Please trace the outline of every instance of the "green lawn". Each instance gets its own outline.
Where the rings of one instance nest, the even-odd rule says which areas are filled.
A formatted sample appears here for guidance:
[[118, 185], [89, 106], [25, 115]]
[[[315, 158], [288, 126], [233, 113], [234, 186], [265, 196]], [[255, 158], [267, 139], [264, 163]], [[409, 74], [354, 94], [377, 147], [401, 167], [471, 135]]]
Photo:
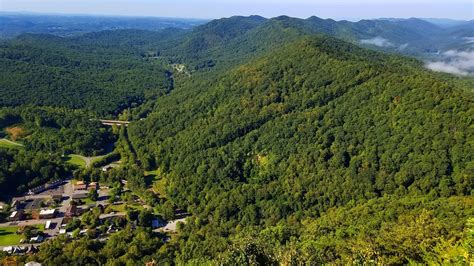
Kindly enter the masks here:
[[4, 227], [0, 228], [0, 246], [3, 246], [16, 245], [20, 244], [20, 240], [23, 239], [23, 235], [19, 234], [16, 234], [17, 229], [18, 231], [18, 226], [12, 226], [10, 227]]
[[19, 148], [23, 147], [23, 145], [12, 141], [10, 141], [6, 139], [0, 139], [0, 147], [3, 148]]
[[104, 211], [105, 213], [116, 212], [125, 212], [125, 206], [127, 205], [123, 204], [116, 205], [110, 204], [112, 205], [107, 206], [106, 210]]
[[82, 202], [86, 205], [96, 204], [96, 201], [91, 200], [90, 198], [84, 198], [86, 199], [81, 199]]
[[[20, 240], [24, 238], [23, 234], [16, 234], [17, 231], [19, 227], [17, 226], [10, 226], [8, 227], [0, 227], [0, 246], [7, 246], [16, 245], [20, 244]], [[40, 231], [44, 231], [45, 224], [40, 224], [40, 225], [36, 225], [33, 227], [35, 227]]]
[[86, 162], [82, 159], [83, 158], [77, 155], [73, 154], [72, 155], [68, 155], [66, 159], [66, 162], [73, 165], [83, 168], [85, 168], [86, 164]]

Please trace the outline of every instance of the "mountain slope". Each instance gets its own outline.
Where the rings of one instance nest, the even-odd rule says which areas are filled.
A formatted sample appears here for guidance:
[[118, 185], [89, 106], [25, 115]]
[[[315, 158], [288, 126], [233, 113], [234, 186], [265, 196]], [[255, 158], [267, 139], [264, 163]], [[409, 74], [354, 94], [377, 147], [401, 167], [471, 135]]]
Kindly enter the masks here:
[[[96, 35], [108, 35], [106, 33], [88, 35], [78, 38], [63, 38], [50, 35], [23, 35], [16, 39], [3, 43], [0, 49], [0, 106], [15, 106], [27, 104], [75, 108], [84, 108], [102, 115], [118, 113], [124, 109], [142, 102], [147, 98], [152, 98], [167, 92], [172, 88], [168, 66], [163, 66], [160, 62], [145, 60], [143, 53], [137, 47], [138, 43], [106, 44]], [[131, 36], [132, 32], [125, 32], [127, 38]], [[110, 42], [113, 38], [105, 37]], [[117, 42], [121, 37], [116, 37]], [[120, 34], [116, 32], [114, 36]]]
[[471, 136], [468, 130], [470, 123], [465, 118], [471, 116], [473, 111], [472, 97], [448, 83], [421, 69], [413, 62], [364, 50], [333, 39], [319, 38], [298, 42], [251, 64], [238, 68], [194, 97], [187, 97], [185, 91], [189, 88], [158, 101], [156, 111], [145, 120], [130, 127], [130, 137], [141, 159], [169, 171], [173, 186], [168, 189], [177, 202], [185, 206], [192, 199], [209, 208], [221, 202], [209, 202], [202, 197], [209, 193], [218, 195], [211, 184], [219, 183], [231, 190], [239, 187], [270, 186], [283, 200], [280, 207], [290, 213], [299, 210], [322, 211], [328, 207], [347, 203], [351, 200], [367, 199], [388, 194], [469, 194], [472, 188], [468, 167], [473, 162], [466, 143]]
[[[284, 223], [289, 220], [314, 219], [331, 208], [392, 196], [399, 198], [467, 196], [472, 194], [473, 188], [472, 176], [474, 169], [472, 150], [472, 123], [468, 118], [474, 115], [474, 104], [472, 95], [453, 83], [425, 70], [415, 61], [370, 51], [327, 37], [319, 37], [301, 40], [228, 72], [216, 80], [203, 81], [193, 80], [157, 101], [155, 111], [144, 120], [128, 127], [129, 138], [143, 166], [160, 169], [161, 178], [166, 180], [166, 198], [181, 208], [188, 208], [200, 226], [191, 226], [184, 238], [189, 245], [181, 249], [184, 262], [202, 256], [214, 257], [227, 247], [227, 238], [249, 227], [266, 228]], [[200, 235], [204, 231], [199, 247], [195, 245], [199, 241], [186, 235]], [[464, 211], [461, 219], [468, 218]]]

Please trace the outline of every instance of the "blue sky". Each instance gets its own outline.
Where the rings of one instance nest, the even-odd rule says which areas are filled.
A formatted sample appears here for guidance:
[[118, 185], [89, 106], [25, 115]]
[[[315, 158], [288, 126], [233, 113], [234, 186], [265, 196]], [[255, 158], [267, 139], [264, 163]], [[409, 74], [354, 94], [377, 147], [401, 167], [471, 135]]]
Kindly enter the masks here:
[[412, 17], [464, 19], [474, 19], [474, 0], [357, 0], [272, 0], [220, 0], [205, 0], [201, 1], [191, 0], [120, 0], [116, 1], [110, 0], [0, 0], [0, 11], [19, 11], [49, 13], [87, 14], [110, 15], [151, 16], [201, 18], [217, 18], [235, 15], [250, 15], [255, 14], [270, 17], [281, 15], [286, 15], [305, 18], [314, 15], [325, 18], [344, 19], [350, 19], [355, 20], [365, 18], [394, 17], [403, 18]]

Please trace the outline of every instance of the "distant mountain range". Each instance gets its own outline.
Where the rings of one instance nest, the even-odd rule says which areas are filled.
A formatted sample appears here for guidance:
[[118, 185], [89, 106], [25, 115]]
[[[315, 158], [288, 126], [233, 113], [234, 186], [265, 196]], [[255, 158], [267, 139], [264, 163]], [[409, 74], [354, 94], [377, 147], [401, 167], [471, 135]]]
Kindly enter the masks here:
[[69, 36], [106, 30], [125, 29], [139, 29], [155, 31], [167, 28], [173, 28], [188, 29], [207, 22], [209, 20], [195, 19], [164, 18], [154, 17], [124, 17], [75, 15], [52, 15], [30, 14], [24, 14], [4, 12], [0, 14], [0, 38], [12, 38], [24, 33], [43, 33], [52, 34], [60, 36]]

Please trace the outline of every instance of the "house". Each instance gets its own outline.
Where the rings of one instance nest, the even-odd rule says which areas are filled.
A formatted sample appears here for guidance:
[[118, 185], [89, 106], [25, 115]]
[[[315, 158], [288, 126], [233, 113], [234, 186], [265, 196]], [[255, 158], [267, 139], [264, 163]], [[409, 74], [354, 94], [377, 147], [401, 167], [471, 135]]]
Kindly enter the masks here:
[[87, 184], [86, 184], [82, 181], [77, 181], [75, 185], [74, 186], [74, 190], [87, 190]]
[[53, 229], [51, 228], [52, 222], [51, 220], [50, 220], [48, 220], [45, 225], [45, 229], [48, 230]]
[[[34, 246], [32, 245], [28, 247], [26, 251], [26, 253], [34, 253], [38, 252], [38, 249]], [[32, 265], [42, 265], [38, 263], [36, 264], [29, 264]], [[35, 263], [37, 262], [33, 262], [31, 263]], [[25, 265], [27, 265], [26, 263]]]
[[3, 250], [5, 252], [11, 254], [12, 253], [14, 248], [11, 246], [6, 246], [8, 247], [4, 247]]
[[98, 183], [96, 182], [91, 182], [89, 185], [88, 190], [97, 190], [98, 188]]
[[50, 219], [55, 218], [56, 214], [56, 209], [49, 209], [47, 210], [41, 210], [39, 213], [39, 218], [42, 219]]
[[44, 237], [40, 235], [39, 235], [35, 237], [33, 237], [30, 239], [30, 243], [40, 243], [44, 241]]
[[13, 211], [9, 217], [8, 220], [11, 221], [18, 221], [22, 220], [24, 216], [24, 212], [21, 210], [17, 210], [19, 211]]
[[20, 201], [16, 200], [13, 200], [12, 204], [11, 205], [11, 209], [15, 211], [18, 211], [20, 207]]
[[88, 197], [88, 192], [86, 191], [81, 191], [77, 192], [74, 192], [72, 196], [70, 197], [74, 200], [77, 200], [84, 199]]

